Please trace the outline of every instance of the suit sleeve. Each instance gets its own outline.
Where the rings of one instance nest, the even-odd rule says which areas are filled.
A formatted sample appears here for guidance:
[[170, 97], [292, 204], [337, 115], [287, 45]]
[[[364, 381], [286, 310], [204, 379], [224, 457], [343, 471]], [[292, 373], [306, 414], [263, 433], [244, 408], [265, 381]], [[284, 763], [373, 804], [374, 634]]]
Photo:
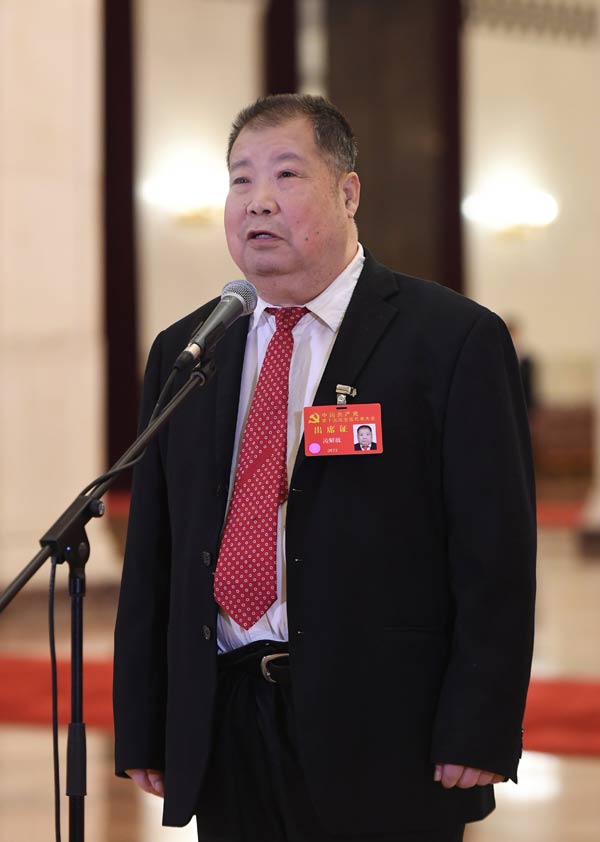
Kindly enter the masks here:
[[[143, 459], [134, 470], [128, 531], [115, 634], [114, 688], [115, 754], [116, 773], [122, 776], [126, 768], [164, 768], [164, 747], [166, 692], [166, 640], [169, 608], [170, 554], [170, 533], [165, 483], [158, 437], [149, 444]], [[146, 427], [160, 390], [161, 340], [159, 335], [151, 350], [145, 376], [139, 429]]]
[[450, 386], [444, 428], [444, 491], [448, 530], [449, 577], [454, 606], [454, 618], [450, 657], [440, 696], [432, 743], [432, 761], [454, 763], [485, 769], [515, 780], [522, 747], [522, 723], [532, 655], [534, 614], [536, 533], [534, 481], [528, 423], [517, 360], [507, 329], [498, 317], [487, 310], [473, 326], [460, 351]]

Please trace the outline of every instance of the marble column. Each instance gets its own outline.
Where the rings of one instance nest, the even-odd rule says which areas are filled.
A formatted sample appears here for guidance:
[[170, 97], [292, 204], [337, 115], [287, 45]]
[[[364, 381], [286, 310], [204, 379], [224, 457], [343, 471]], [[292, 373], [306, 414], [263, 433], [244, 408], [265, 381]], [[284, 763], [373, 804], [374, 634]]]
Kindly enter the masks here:
[[[103, 332], [101, 256], [101, 114], [102, 89], [101, 0], [1, 0], [0, 13], [0, 586], [5, 586], [38, 551], [37, 540], [84, 485], [104, 469], [103, 414]], [[95, 521], [88, 526], [93, 555], [88, 565], [88, 582], [119, 575], [112, 542], [103, 521]], [[48, 570], [40, 570], [29, 586], [46, 587]]]

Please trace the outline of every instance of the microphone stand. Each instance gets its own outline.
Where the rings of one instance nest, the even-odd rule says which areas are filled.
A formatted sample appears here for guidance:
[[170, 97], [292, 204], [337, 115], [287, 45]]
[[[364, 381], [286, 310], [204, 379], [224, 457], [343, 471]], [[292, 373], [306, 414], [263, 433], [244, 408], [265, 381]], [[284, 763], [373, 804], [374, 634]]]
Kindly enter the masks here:
[[69, 842], [84, 842], [84, 798], [86, 794], [86, 739], [83, 718], [83, 598], [85, 594], [85, 565], [90, 555], [90, 546], [85, 527], [89, 520], [103, 515], [106, 510], [101, 498], [114, 482], [121, 470], [125, 470], [134, 459], [139, 456], [176, 409], [195, 388], [205, 386], [216, 372], [214, 362], [210, 359], [203, 361], [194, 368], [188, 380], [112, 467], [108, 473], [116, 472], [89, 493], [78, 495], [40, 540], [42, 548], [0, 596], [0, 614], [49, 557], [54, 557], [60, 563], [67, 561], [69, 568], [69, 592], [71, 599], [71, 721], [68, 725], [66, 791], [69, 802]]

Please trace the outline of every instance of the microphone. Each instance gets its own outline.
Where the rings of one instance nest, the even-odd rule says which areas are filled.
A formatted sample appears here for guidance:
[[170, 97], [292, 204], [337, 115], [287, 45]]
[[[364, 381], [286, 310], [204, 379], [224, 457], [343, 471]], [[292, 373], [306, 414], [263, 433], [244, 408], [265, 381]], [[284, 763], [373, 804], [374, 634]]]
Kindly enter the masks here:
[[257, 293], [255, 287], [247, 281], [233, 281], [226, 284], [223, 288], [220, 301], [205, 321], [199, 326], [190, 339], [189, 343], [175, 361], [174, 369], [179, 370], [185, 369], [211, 351], [229, 328], [239, 317], [251, 314], [257, 306]]

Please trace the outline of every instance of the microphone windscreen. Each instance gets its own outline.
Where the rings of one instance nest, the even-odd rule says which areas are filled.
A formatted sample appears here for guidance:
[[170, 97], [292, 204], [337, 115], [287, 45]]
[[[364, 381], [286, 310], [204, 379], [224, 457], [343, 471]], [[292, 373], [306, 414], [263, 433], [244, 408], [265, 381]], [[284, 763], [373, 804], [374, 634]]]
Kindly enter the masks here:
[[257, 305], [258, 298], [256, 289], [249, 281], [242, 280], [228, 282], [222, 289], [221, 299], [233, 296], [237, 297], [242, 303], [244, 309], [242, 315], [247, 315], [253, 312]]

